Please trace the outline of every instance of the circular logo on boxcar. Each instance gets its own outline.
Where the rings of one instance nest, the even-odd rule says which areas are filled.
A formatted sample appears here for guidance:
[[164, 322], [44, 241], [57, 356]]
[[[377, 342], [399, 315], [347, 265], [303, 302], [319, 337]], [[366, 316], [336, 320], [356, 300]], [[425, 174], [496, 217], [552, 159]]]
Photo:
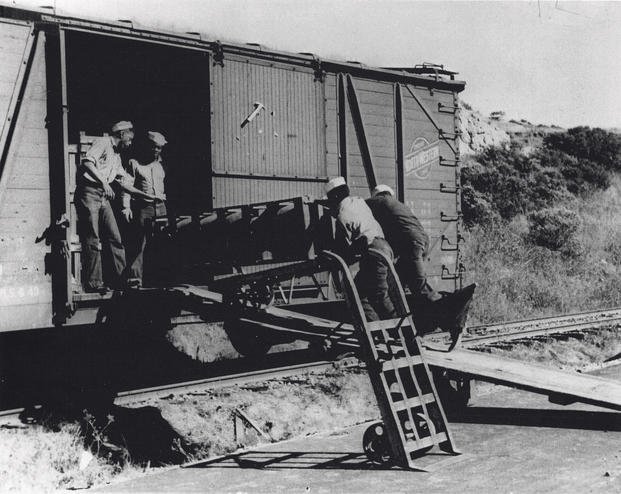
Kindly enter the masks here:
[[439, 141], [430, 144], [425, 138], [420, 137], [415, 139], [411, 146], [410, 151], [404, 158], [404, 173], [406, 176], [411, 174], [420, 179], [426, 179], [430, 172], [432, 166], [434, 162], [438, 161], [439, 157]]

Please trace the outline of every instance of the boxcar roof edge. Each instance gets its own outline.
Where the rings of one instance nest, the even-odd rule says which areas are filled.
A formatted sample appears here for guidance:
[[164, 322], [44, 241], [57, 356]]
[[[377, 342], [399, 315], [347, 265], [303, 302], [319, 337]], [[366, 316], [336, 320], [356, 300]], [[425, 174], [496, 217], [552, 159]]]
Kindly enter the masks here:
[[346, 72], [354, 76], [369, 78], [389, 82], [397, 82], [456, 92], [462, 92], [465, 87], [465, 81], [438, 79], [434, 77], [414, 74], [405, 70], [394, 70], [355, 63], [322, 58], [306, 53], [294, 53], [265, 48], [255, 44], [241, 44], [202, 38], [200, 34], [171, 32], [140, 27], [134, 27], [132, 23], [120, 22], [116, 23], [55, 15], [37, 11], [20, 9], [7, 6], [0, 6], [0, 17], [32, 21], [42, 24], [53, 24], [70, 28], [75, 28], [97, 33], [126, 36], [140, 40], [166, 42], [181, 46], [191, 46], [216, 53], [227, 53], [303, 66], [330, 73]]

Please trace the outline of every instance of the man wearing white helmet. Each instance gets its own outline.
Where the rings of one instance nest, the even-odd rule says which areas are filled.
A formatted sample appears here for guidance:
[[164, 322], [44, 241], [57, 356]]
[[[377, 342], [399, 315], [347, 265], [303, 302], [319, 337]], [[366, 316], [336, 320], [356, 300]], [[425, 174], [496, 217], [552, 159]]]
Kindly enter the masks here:
[[123, 198], [123, 208], [122, 212], [127, 221], [133, 220], [135, 228], [135, 245], [130, 255], [129, 264], [128, 284], [136, 286], [142, 286], [143, 275], [144, 253], [152, 223], [156, 217], [164, 217], [167, 213], [165, 202], [166, 198], [165, 189], [165, 169], [162, 158], [162, 151], [167, 142], [166, 138], [161, 133], [148, 130], [145, 141], [138, 154], [138, 159], [130, 159], [128, 172], [133, 179], [133, 185], [145, 194], [156, 198], [154, 199], [136, 197], [130, 202], [130, 198], [127, 194]]
[[375, 187], [370, 198], [366, 201], [383, 230], [389, 243], [398, 259], [396, 266], [401, 281], [410, 288], [413, 296], [412, 304], [416, 326], [422, 332], [430, 331], [439, 326], [451, 332], [455, 340], [459, 337], [465, 323], [468, 307], [476, 286], [474, 284], [450, 294], [439, 293], [432, 288], [427, 281], [424, 262], [429, 246], [429, 239], [421, 223], [407, 206], [395, 198], [393, 188], [382, 184]]
[[372, 195], [366, 202], [384, 231], [387, 240], [398, 258], [397, 269], [404, 284], [407, 284], [414, 295], [432, 301], [442, 298], [427, 282], [424, 264], [424, 258], [427, 253], [429, 245], [429, 239], [421, 223], [406, 205], [394, 198], [394, 190], [387, 185], [381, 184], [374, 188]]
[[126, 266], [125, 251], [110, 201], [116, 196], [110, 184], [115, 182], [128, 193], [148, 198], [152, 197], [137, 190], [127, 181], [128, 177], [122, 166], [120, 151], [130, 147], [134, 134], [131, 122], [121, 121], [111, 126], [112, 135], [96, 138], [82, 160], [77, 175], [77, 184], [75, 194], [75, 203], [79, 221], [80, 236], [82, 244], [82, 264], [84, 272], [84, 287], [87, 292], [97, 292], [107, 290], [103, 282], [101, 259], [102, 246], [108, 248], [111, 255], [115, 277], [110, 284], [118, 286]]
[[394, 256], [389, 245], [384, 238], [384, 233], [364, 200], [359, 197], [350, 196], [350, 191], [343, 177], [337, 177], [330, 180], [326, 187], [327, 196], [331, 214], [336, 218], [336, 232], [337, 240], [345, 240], [347, 248], [345, 254], [349, 260], [360, 254], [359, 270], [355, 280], [361, 299], [367, 320], [370, 321], [388, 319], [396, 317], [396, 312], [388, 292], [388, 267], [382, 257], [368, 249], [373, 249], [382, 252], [392, 260]]

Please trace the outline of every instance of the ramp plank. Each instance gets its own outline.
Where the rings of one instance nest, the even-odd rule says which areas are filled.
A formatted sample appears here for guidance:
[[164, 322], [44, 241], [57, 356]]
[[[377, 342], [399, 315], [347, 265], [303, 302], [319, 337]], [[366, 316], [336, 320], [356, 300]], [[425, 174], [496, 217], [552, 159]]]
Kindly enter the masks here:
[[577, 401], [621, 411], [621, 382], [611, 380], [589, 375], [553, 369], [544, 366], [468, 350], [456, 349], [449, 353], [425, 349], [424, 356], [429, 365], [445, 368], [463, 373], [477, 379], [527, 390], [543, 394], [561, 395], [573, 398]]

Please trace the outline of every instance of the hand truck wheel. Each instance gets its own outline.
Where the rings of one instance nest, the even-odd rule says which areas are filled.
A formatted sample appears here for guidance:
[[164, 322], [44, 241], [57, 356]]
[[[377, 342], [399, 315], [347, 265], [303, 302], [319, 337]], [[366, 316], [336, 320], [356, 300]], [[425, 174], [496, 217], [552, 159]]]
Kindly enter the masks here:
[[386, 465], [392, 463], [392, 459], [389, 442], [383, 422], [377, 422], [368, 427], [363, 436], [363, 449], [369, 461], [374, 464], [379, 465]]

